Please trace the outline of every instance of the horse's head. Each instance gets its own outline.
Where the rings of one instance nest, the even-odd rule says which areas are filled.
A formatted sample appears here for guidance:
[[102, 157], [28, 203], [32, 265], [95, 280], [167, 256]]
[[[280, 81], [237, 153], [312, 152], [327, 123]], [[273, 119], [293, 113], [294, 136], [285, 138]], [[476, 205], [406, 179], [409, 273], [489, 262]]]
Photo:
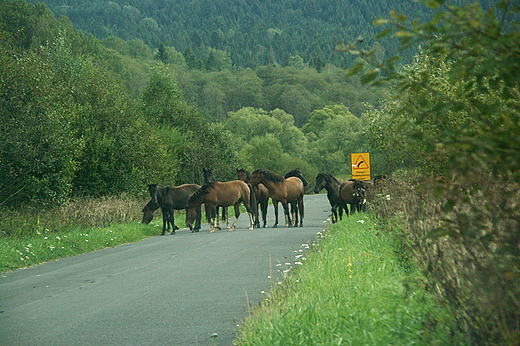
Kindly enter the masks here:
[[206, 169], [207, 168], [203, 168], [203, 172], [204, 180], [205, 184], [209, 184], [210, 183], [215, 182], [215, 179], [213, 175], [213, 171], [212, 168]]
[[363, 181], [358, 180], [354, 180], [353, 183], [353, 196], [355, 199], [357, 203], [362, 204], [366, 203], [366, 189], [367, 187]]
[[249, 184], [253, 185], [257, 185], [265, 180], [265, 172], [262, 170], [260, 169], [256, 169], [252, 174], [250, 179], [249, 180]]
[[158, 204], [158, 185], [157, 183], [155, 184], [149, 184], [148, 187], [149, 192], [153, 203], [156, 204]]
[[249, 182], [250, 178], [251, 178], [251, 174], [245, 169], [237, 169], [237, 176], [238, 180], [241, 180], [245, 182]]
[[316, 178], [316, 182], [315, 186], [314, 193], [319, 193], [324, 187], [325, 189], [325, 182], [324, 175], [321, 173], [320, 172]]
[[155, 202], [154, 204], [153, 200], [150, 200], [144, 207], [142, 210], [143, 214], [142, 224], [149, 224], [153, 218], [154, 216], [154, 211], [158, 209], [159, 207]]
[[197, 213], [197, 207], [188, 205], [186, 208], [186, 221], [185, 223], [187, 227], [191, 230], [193, 230], [193, 224], [196, 219]]
[[144, 208], [142, 211], [143, 213], [142, 224], [149, 224], [153, 218], [153, 211], [149, 210], [151, 209]]

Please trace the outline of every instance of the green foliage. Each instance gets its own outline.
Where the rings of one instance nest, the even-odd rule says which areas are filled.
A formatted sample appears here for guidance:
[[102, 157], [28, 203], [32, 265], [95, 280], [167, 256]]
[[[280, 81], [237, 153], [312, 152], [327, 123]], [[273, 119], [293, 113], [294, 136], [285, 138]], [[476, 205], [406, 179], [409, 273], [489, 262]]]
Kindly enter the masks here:
[[[433, 18], [425, 22], [414, 21], [408, 25], [405, 16], [393, 11], [389, 19], [378, 20], [376, 24], [391, 24], [383, 35], [393, 33], [405, 47], [421, 42], [424, 50], [414, 63], [402, 69], [396, 68], [394, 59], [378, 63], [372, 51], [362, 51], [352, 44], [346, 48], [377, 68], [368, 72], [367, 82], [382, 83], [394, 82], [397, 87], [396, 97], [382, 109], [369, 112], [367, 129], [374, 147], [386, 154], [396, 167], [416, 168], [424, 174], [411, 176], [409, 185], [394, 193], [399, 196], [399, 213], [392, 211], [385, 215], [400, 215], [407, 223], [408, 235], [419, 261], [427, 264], [423, 269], [433, 290], [437, 291], [460, 318], [460, 327], [475, 344], [516, 345], [520, 339], [518, 324], [520, 307], [518, 299], [519, 246], [520, 230], [517, 202], [520, 189], [520, 149], [518, 138], [520, 131], [520, 48], [519, 6], [512, 1], [503, 0], [497, 6], [483, 10], [478, 3], [462, 6], [436, 1], [425, 1], [426, 5], [436, 10]], [[387, 131], [392, 123], [394, 131]], [[430, 201], [430, 205], [418, 201]]]
[[[166, 153], [170, 153], [170, 157], [158, 158], [154, 163], [161, 167], [158, 172], [168, 172], [169, 176], [157, 176], [156, 179], [171, 183], [185, 183], [202, 182], [202, 168], [215, 167], [221, 166], [221, 162], [227, 162], [227, 168], [220, 179], [228, 178], [234, 175], [234, 169], [239, 165], [238, 157], [229, 134], [222, 130], [222, 126], [217, 124], [210, 124], [206, 122], [195, 108], [189, 106], [182, 98], [182, 92], [178, 86], [172, 69], [168, 65], [160, 64], [152, 69], [150, 79], [141, 97], [141, 111], [149, 121], [164, 127], [163, 133], [170, 131], [174, 134], [161, 141]], [[172, 158], [178, 158], [179, 164], [172, 162]]]
[[[33, 6], [20, 2], [2, 1], [0, 20], [1, 65], [0, 70], [1, 85], [0, 128], [0, 169], [5, 178], [0, 187], [0, 204], [16, 205], [48, 203], [52, 205], [63, 202], [73, 194], [100, 196], [122, 193], [142, 194], [146, 181], [164, 181], [169, 183], [201, 181], [201, 166], [222, 160], [238, 166], [237, 155], [232, 148], [228, 133], [223, 133], [218, 125], [206, 125], [197, 111], [186, 104], [172, 72], [163, 63], [153, 68], [139, 103], [134, 102], [124, 85], [134, 77], [122, 61], [131, 61], [104, 47], [91, 36], [85, 36], [74, 30], [67, 19], [57, 21], [44, 5]], [[129, 53], [153, 58], [144, 45], [135, 41], [125, 44], [113, 39], [110, 44], [120, 50], [127, 49]]]
[[307, 160], [322, 172], [329, 172], [341, 175], [350, 174], [351, 170], [349, 165], [350, 159], [350, 153], [361, 152], [365, 152], [364, 137], [361, 125], [361, 120], [353, 115], [344, 105], [337, 105], [333, 106], [328, 106], [322, 109], [313, 112], [309, 121], [302, 130], [306, 135], [309, 140], [309, 150], [307, 156]]

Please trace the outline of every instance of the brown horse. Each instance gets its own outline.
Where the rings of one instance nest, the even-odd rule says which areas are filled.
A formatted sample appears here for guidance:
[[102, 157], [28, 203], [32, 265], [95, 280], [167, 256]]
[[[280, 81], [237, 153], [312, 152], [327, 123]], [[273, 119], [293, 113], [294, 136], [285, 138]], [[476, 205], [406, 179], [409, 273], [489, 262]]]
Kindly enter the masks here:
[[[269, 191], [266, 186], [262, 184], [258, 184], [251, 187], [255, 197], [255, 202], [252, 206], [253, 213], [254, 217], [254, 227], [260, 227], [259, 212], [259, 205], [262, 216], [263, 222], [263, 227], [267, 227], [267, 215], [269, 196]], [[245, 169], [237, 169], [237, 179], [248, 183], [252, 175]]]
[[[207, 169], [203, 167], [203, 170], [204, 184], [208, 184], [216, 182], [216, 180], [214, 177], [212, 168]], [[229, 224], [228, 209], [227, 207], [223, 207], [222, 210], [222, 215], [221, 220], [226, 223], [226, 227], [229, 228]], [[220, 229], [219, 211], [219, 207], [217, 207], [216, 210], [216, 215], [217, 219], [216, 222], [218, 226], [216, 228]], [[208, 222], [211, 222], [209, 218], [209, 211], [207, 205], [205, 205], [206, 216], [208, 220]]]
[[250, 198], [251, 194], [248, 186], [245, 182], [238, 180], [227, 182], [216, 182], [204, 185], [189, 198], [186, 210], [186, 225], [190, 226], [195, 219], [196, 213], [196, 209], [200, 207], [204, 202], [210, 212], [210, 218], [212, 222], [210, 224], [210, 231], [214, 232], [218, 226], [216, 223], [216, 207], [225, 207], [234, 206], [235, 214], [234, 224], [230, 227], [230, 231], [233, 231], [240, 215], [240, 204], [243, 203], [247, 210], [250, 220], [250, 230], [253, 230], [253, 222], [252, 213], [250, 205]]
[[[263, 184], [268, 188], [270, 197], [272, 198], [275, 214], [275, 223], [272, 227], [277, 227], [278, 223], [278, 202], [282, 203], [286, 219], [286, 226], [296, 226], [298, 222], [298, 216], [297, 212], [299, 209], [300, 217], [300, 227], [303, 226], [304, 207], [303, 202], [304, 188], [303, 183], [299, 177], [293, 177], [285, 178], [279, 175], [263, 169], [258, 169], [253, 172], [249, 183], [253, 185]], [[294, 215], [293, 214], [294, 223], [292, 222], [288, 207], [289, 202], [291, 204]]]
[[[166, 230], [170, 231], [170, 224], [172, 230], [170, 234], [175, 234], [175, 232], [178, 228], [174, 222], [174, 210], [181, 210], [185, 208], [191, 195], [201, 188], [196, 184], [186, 184], [175, 187], [173, 186], [164, 186], [156, 184], [149, 184], [148, 186], [150, 195], [153, 203], [157, 204], [161, 208], [163, 216], [163, 229], [161, 235], [165, 234]], [[197, 220], [194, 228], [190, 227], [190, 230], [197, 231], [200, 229], [201, 214], [200, 207], [195, 211]]]
[[365, 202], [365, 185], [362, 181], [353, 179], [341, 183], [340, 188], [340, 195], [341, 201], [339, 213], [341, 218], [343, 210], [344, 209], [347, 216], [349, 216], [349, 212], [347, 204], [350, 204], [350, 212], [353, 213], [361, 210]]

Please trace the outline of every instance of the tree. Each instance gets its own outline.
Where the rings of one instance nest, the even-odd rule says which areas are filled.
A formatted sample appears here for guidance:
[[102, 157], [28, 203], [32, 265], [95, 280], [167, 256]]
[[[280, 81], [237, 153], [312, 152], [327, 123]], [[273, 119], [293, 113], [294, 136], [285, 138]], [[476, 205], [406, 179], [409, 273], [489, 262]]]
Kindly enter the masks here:
[[155, 56], [156, 58], [157, 59], [164, 63], [167, 63], [169, 59], [167, 51], [165, 45], [162, 43], [160, 43]]

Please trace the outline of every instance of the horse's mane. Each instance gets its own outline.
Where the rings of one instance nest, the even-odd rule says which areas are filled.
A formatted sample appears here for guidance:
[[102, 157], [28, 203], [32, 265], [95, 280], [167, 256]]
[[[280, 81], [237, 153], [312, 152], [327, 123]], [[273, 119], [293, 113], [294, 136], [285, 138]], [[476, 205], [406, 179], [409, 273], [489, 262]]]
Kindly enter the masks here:
[[251, 174], [247, 169], [243, 169], [243, 168], [241, 169], [237, 169], [237, 173], [241, 172], [245, 173], [247, 181], [249, 181], [251, 178]]
[[190, 197], [188, 201], [188, 204], [191, 204], [200, 201], [203, 197], [205, 195], [209, 193], [210, 189], [214, 188], [214, 182], [203, 185], [203, 186], [199, 189], [193, 193]]
[[263, 174], [266, 180], [276, 182], [283, 182], [286, 180], [282, 176], [265, 169], [258, 169], [253, 172], [253, 176], [256, 173]]
[[325, 173], [320, 173], [317, 175], [321, 175], [323, 178], [325, 180], [337, 182], [339, 184], [341, 184], [340, 181], [331, 174]]
[[305, 188], [308, 184], [308, 183], [301, 173], [298, 167], [295, 169], [285, 174], [285, 178], [294, 177], [298, 177], [302, 182]]

